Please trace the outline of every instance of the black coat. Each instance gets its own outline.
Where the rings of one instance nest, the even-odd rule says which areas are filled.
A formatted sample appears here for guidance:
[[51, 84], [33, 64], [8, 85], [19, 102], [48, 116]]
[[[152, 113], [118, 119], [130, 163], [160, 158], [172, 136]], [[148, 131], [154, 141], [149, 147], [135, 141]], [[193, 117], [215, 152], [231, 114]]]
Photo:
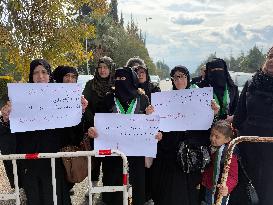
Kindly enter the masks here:
[[92, 89], [92, 80], [91, 80], [89, 81], [88, 81], [83, 92], [83, 94], [88, 102], [88, 105], [84, 114], [85, 120], [86, 126], [85, 124], [86, 129], [87, 129], [94, 126], [94, 119], [95, 113], [106, 113], [107, 111], [105, 105], [106, 105], [104, 101], [107, 98], [98, 96], [97, 92], [96, 91]]
[[[239, 95], [238, 87], [235, 85], [228, 85], [229, 96], [230, 100], [228, 111], [228, 113], [227, 114], [231, 116], [232, 115], [233, 115], [236, 109], [237, 103], [238, 103]], [[210, 85], [204, 81], [203, 80], [201, 84], [199, 84], [200, 89], [201, 88], [206, 87], [210, 87]], [[227, 116], [226, 115], [224, 116], [219, 116], [219, 119], [226, 119]]]
[[[14, 154], [16, 153], [16, 140], [15, 135], [10, 132], [9, 125], [8, 123], [4, 123], [2, 117], [0, 117], [0, 148], [1, 154], [5, 155]], [[13, 169], [12, 162], [10, 161], [3, 161], [4, 164], [7, 176], [9, 180], [11, 187], [14, 188], [14, 182]]]
[[145, 93], [149, 99], [150, 104], [151, 102], [151, 94], [157, 92], [161, 92], [161, 90], [157, 85], [156, 87], [153, 83], [149, 82], [148, 82], [146, 87], [144, 89]]
[[[241, 94], [236, 111], [234, 116], [234, 120], [233, 125], [238, 129], [241, 136], [250, 136], [273, 137], [273, 92], [267, 92], [258, 90], [252, 87], [251, 90], [249, 84], [252, 82], [247, 82]], [[259, 205], [267, 205], [273, 203], [273, 197], [272, 193], [273, 185], [273, 144], [267, 143], [243, 143], [239, 145], [242, 158], [242, 160], [248, 174], [253, 181], [254, 186], [258, 193], [260, 200]], [[245, 201], [240, 201], [240, 204], [246, 204]], [[242, 199], [244, 197], [239, 195]]]

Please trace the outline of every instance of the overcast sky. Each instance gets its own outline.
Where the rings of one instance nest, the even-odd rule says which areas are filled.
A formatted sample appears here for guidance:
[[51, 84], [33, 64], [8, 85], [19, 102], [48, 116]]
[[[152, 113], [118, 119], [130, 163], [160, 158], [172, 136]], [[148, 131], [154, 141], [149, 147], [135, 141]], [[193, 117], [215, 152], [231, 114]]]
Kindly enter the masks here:
[[[241, 51], [247, 51], [256, 44], [265, 51], [273, 45], [273, 4], [272, 0], [179, 0], [120, 0], [118, 3], [119, 14], [122, 10], [125, 20], [126, 25], [132, 12], [134, 19], [142, 30], [147, 33], [147, 47], [154, 62], [158, 60], [162, 60], [171, 67], [179, 64], [187, 66], [193, 72], [201, 61], [205, 60], [210, 53], [216, 52], [218, 57], [227, 57], [231, 55], [238, 56]], [[148, 17], [152, 18], [145, 22]]]

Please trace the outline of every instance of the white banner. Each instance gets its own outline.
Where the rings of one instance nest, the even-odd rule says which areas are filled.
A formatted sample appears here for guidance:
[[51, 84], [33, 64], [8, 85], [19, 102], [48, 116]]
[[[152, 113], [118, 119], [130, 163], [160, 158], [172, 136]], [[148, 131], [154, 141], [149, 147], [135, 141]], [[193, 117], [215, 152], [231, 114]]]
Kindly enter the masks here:
[[211, 108], [211, 101], [213, 98], [213, 92], [212, 88], [197, 88], [193, 89], [188, 89], [176, 90], [160, 92], [152, 93], [151, 98], [152, 105], [154, 106], [155, 111], [153, 114], [160, 116], [160, 124], [159, 129], [166, 132], [173, 131], [199, 130], [206, 130], [210, 128], [212, 124], [214, 116], [213, 111]]
[[94, 144], [95, 150], [116, 149], [122, 151], [127, 156], [137, 156], [156, 157], [157, 147], [157, 140], [154, 138], [158, 131], [159, 121], [159, 116], [139, 114], [128, 114], [106, 113], [95, 113], [95, 126], [99, 135], [95, 139]]
[[8, 85], [8, 91], [12, 106], [12, 110], [10, 116], [10, 123], [11, 133], [39, 130], [51, 129], [69, 127], [74, 126], [80, 123], [82, 115], [81, 96], [81, 88], [80, 84], [70, 83], [61, 84], [57, 83], [20, 83], [18, 84], [12, 83]]

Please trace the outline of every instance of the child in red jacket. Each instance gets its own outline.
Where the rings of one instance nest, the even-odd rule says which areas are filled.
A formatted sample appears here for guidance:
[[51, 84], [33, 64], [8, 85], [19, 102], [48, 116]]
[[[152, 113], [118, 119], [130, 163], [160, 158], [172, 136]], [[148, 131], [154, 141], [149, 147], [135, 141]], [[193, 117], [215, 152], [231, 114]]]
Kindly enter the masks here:
[[202, 181], [202, 185], [205, 189], [205, 195], [201, 205], [214, 205], [217, 196], [216, 189], [218, 187], [219, 192], [224, 196], [222, 200], [222, 205], [226, 205], [228, 202], [229, 195], [237, 184], [238, 180], [238, 167], [237, 156], [233, 153], [231, 161], [230, 168], [226, 184], [226, 186], [219, 186], [220, 180], [221, 180], [224, 163], [225, 158], [228, 144], [235, 136], [234, 132], [231, 125], [227, 121], [221, 120], [214, 124], [211, 130], [211, 134], [210, 138], [211, 144], [211, 162], [205, 170], [203, 174]]

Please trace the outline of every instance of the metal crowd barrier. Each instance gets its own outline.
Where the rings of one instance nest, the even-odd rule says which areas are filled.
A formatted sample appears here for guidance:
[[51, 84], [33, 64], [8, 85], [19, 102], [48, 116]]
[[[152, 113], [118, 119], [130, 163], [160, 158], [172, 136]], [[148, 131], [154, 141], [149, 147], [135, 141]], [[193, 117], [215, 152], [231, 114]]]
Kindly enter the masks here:
[[[272, 143], [273, 141], [273, 137], [267, 137], [249, 136], [242, 136], [237, 138], [236, 138], [231, 141], [228, 147], [226, 158], [225, 160], [223, 172], [221, 180], [221, 185], [226, 185], [227, 177], [228, 179], [228, 174], [230, 167], [231, 160], [234, 149], [236, 145], [242, 142], [261, 143], [269, 142]], [[215, 205], [221, 205], [223, 196], [219, 193], [218, 194]]]
[[[16, 199], [16, 205], [20, 205], [20, 196], [19, 191], [18, 180], [17, 167], [16, 160], [21, 159], [25, 160], [36, 159], [51, 159], [52, 176], [53, 198], [54, 205], [57, 205], [56, 183], [55, 172], [55, 158], [71, 157], [75, 157], [86, 156], [88, 159], [88, 173], [89, 201], [89, 205], [92, 205], [92, 194], [94, 193], [111, 192], [115, 192], [119, 191], [123, 192], [123, 205], [128, 205], [129, 201], [131, 201], [131, 197], [132, 190], [128, 183], [128, 164], [127, 157], [121, 152], [117, 150], [101, 150], [95, 151], [86, 151], [68, 152], [48, 153], [26, 154], [22, 154], [0, 155], [0, 160], [11, 160], [13, 165], [13, 169], [15, 188], [15, 193], [6, 194], [0, 193], [0, 201], [5, 200]], [[91, 179], [91, 166], [92, 168], [91, 160], [91, 156], [99, 156], [97, 155], [104, 156], [120, 156], [123, 161], [123, 186], [113, 186], [93, 187]]]

